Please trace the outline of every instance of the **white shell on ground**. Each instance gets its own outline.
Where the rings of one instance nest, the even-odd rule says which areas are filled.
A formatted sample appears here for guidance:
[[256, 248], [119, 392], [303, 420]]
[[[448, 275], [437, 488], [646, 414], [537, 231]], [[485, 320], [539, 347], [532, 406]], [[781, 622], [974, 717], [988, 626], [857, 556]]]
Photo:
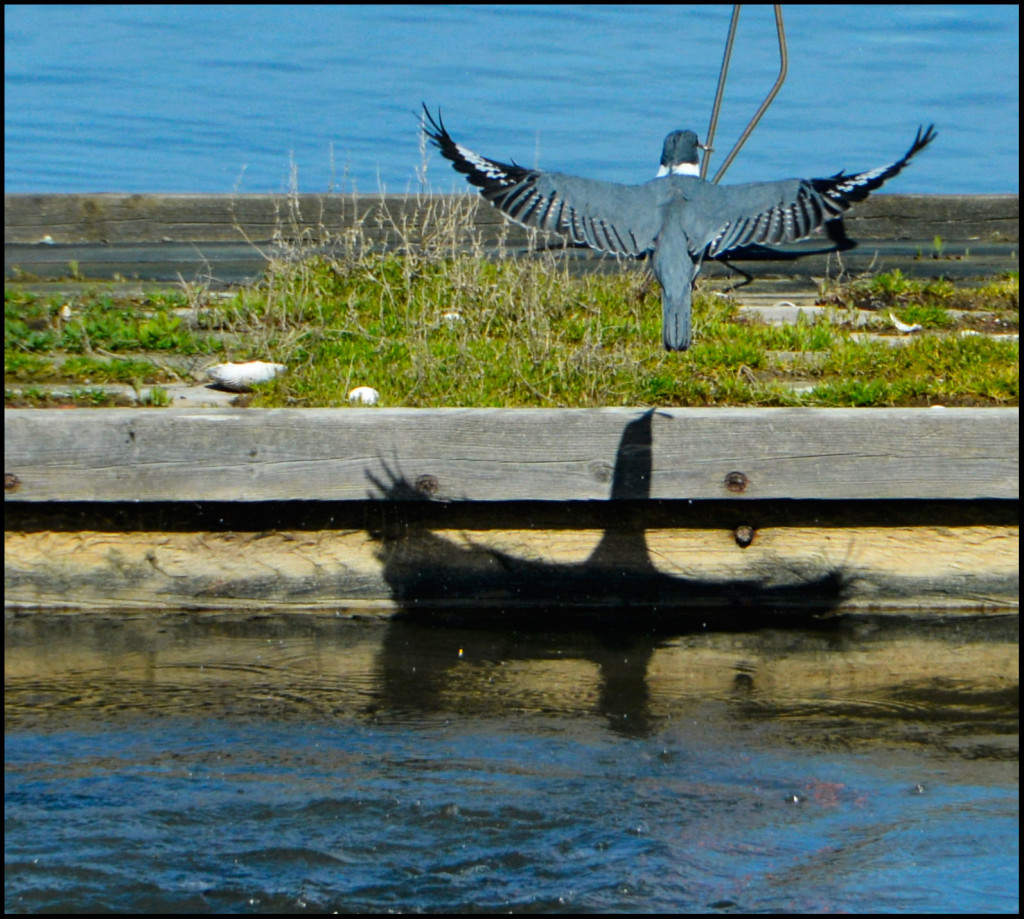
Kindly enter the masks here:
[[247, 392], [254, 385], [272, 380], [287, 369], [286, 365], [261, 361], [252, 361], [243, 363], [226, 363], [215, 365], [207, 370], [207, 374], [215, 386], [234, 392]]
[[899, 321], [891, 311], [889, 315], [893, 324], [898, 331], [902, 333], [911, 333], [923, 330], [922, 329], [922, 325], [918, 324], [909, 325]]
[[365, 405], [375, 405], [379, 402], [380, 394], [376, 389], [366, 386], [360, 386], [351, 390], [348, 394], [348, 400], [353, 403], [357, 403]]

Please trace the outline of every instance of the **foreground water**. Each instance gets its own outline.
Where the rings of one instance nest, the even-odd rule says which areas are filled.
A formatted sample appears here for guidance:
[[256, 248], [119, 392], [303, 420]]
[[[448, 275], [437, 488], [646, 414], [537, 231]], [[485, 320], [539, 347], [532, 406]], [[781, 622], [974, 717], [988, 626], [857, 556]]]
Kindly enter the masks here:
[[7, 911], [585, 911], [1017, 911], [1018, 901], [1018, 684], [1016, 619], [916, 622], [847, 620], [823, 628], [650, 635], [588, 630], [534, 633], [297, 618], [250, 620], [112, 617], [8, 619], [6, 633], [5, 907]]

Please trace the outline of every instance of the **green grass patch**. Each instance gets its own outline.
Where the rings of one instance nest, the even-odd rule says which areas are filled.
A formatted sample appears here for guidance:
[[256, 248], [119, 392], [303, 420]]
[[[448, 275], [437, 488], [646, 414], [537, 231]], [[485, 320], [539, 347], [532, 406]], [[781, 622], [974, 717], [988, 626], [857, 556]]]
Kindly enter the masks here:
[[54, 371], [53, 361], [43, 355], [12, 350], [5, 352], [5, 380], [29, 381], [35, 379], [52, 376]]
[[36, 387], [27, 387], [18, 391], [5, 389], [5, 403], [6, 407], [31, 408], [57, 408], [70, 407], [93, 408], [122, 407], [133, 405], [135, 401], [120, 394], [112, 393], [100, 387], [76, 388], [62, 393]]
[[218, 341], [201, 330], [190, 329], [170, 304], [179, 298], [162, 296], [156, 302], [116, 300], [109, 294], [76, 297], [72, 302], [59, 297], [42, 298], [7, 287], [5, 291], [5, 350], [39, 352], [59, 350], [75, 353], [86, 353], [100, 349], [115, 352], [137, 350], [164, 351], [191, 354], [217, 351], [221, 346]]
[[69, 356], [55, 371], [61, 379], [74, 382], [101, 383], [113, 382], [131, 384], [167, 381], [168, 373], [147, 360], [125, 358], [117, 359], [100, 359], [83, 355]]
[[[359, 384], [376, 387], [387, 405], [422, 406], [778, 405], [1013, 404], [1017, 398], [1017, 343], [979, 337], [925, 336], [898, 347], [858, 339], [824, 319], [784, 327], [738, 320], [735, 304], [720, 296], [700, 294], [694, 300], [695, 346], [686, 353], [667, 354], [660, 348], [660, 301], [658, 289], [640, 267], [612, 275], [569, 276], [563, 266], [508, 260], [492, 262], [464, 257], [423, 264], [391, 257], [357, 265], [305, 264], [294, 277], [279, 271], [267, 280], [263, 297], [248, 291], [227, 307], [233, 322], [266, 342], [262, 357], [288, 364], [292, 371], [260, 392], [254, 405], [344, 405], [348, 391]], [[903, 320], [938, 331], [955, 324], [942, 303], [949, 296], [945, 284], [914, 285], [918, 301], [901, 308]], [[811, 379], [814, 390], [797, 392], [789, 384], [796, 378]]]
[[826, 285], [823, 296], [825, 302], [849, 308], [892, 311], [907, 324], [918, 323], [927, 328], [947, 328], [954, 324], [948, 310], [1003, 313], [1004, 324], [1016, 326], [1019, 318], [1019, 274], [1015, 271], [1005, 272], [997, 278], [977, 287], [958, 287], [946, 279], [910, 279], [897, 269], [843, 283]]
[[[262, 281], [225, 298], [208, 298], [197, 288], [128, 301], [102, 291], [66, 299], [37, 297], [10, 284], [5, 290], [5, 379], [31, 385], [50, 380], [85, 385], [119, 382], [151, 387], [170, 378], [155, 362], [190, 357], [194, 365], [256, 359], [287, 364], [289, 373], [257, 388], [253, 406], [342, 406], [355, 386], [374, 386], [386, 406], [627, 406], [782, 405], [837, 406], [956, 404], [1011, 405], [1018, 403], [1018, 342], [957, 334], [965, 327], [959, 309], [993, 310], [1002, 330], [1018, 325], [1018, 280], [1014, 272], [969, 292], [945, 280], [917, 281], [894, 271], [832, 289], [825, 300], [838, 308], [884, 309], [876, 326], [891, 330], [888, 312], [925, 330], [894, 345], [861, 336], [826, 317], [776, 327], [740, 315], [733, 299], [701, 290], [694, 298], [694, 348], [672, 355], [662, 350], [660, 292], [645, 265], [631, 265], [609, 274], [570, 275], [566, 260], [554, 257], [486, 259], [431, 239], [409, 240], [400, 254], [375, 255], [366, 244], [350, 245], [346, 256], [305, 258], [299, 248], [271, 266]], [[83, 389], [74, 404], [101, 399], [93, 390]], [[158, 386], [149, 398], [153, 405], [170, 399]]]

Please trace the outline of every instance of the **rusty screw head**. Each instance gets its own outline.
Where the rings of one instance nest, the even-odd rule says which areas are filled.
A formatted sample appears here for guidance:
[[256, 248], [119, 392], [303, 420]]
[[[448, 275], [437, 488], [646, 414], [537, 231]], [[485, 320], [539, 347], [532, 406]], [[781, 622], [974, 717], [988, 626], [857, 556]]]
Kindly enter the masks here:
[[18, 477], [13, 473], [5, 472], [5, 492], [11, 492], [17, 490], [17, 489], [21, 483]]
[[735, 540], [738, 546], [745, 548], [751, 544], [754, 538], [755, 532], [753, 527], [746, 525], [742, 525], [735, 528], [734, 533]]
[[742, 493], [747, 487], [749, 483], [745, 473], [734, 471], [727, 474], [724, 481], [725, 486], [729, 491], [737, 493]]
[[434, 496], [439, 490], [439, 483], [436, 476], [425, 474], [418, 477], [415, 482], [415, 486], [416, 491], [425, 496], [430, 497]]

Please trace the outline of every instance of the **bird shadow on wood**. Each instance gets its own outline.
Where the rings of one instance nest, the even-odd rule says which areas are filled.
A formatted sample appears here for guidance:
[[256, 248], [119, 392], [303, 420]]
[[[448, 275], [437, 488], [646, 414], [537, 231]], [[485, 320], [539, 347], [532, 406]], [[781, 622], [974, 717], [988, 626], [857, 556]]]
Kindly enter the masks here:
[[411, 483], [396, 469], [382, 461], [383, 473], [366, 472], [381, 507], [378, 524], [367, 527], [379, 544], [377, 554], [401, 618], [432, 623], [520, 629], [585, 626], [659, 634], [813, 623], [833, 613], [844, 594], [845, 580], [840, 570], [786, 571], [787, 583], [778, 583], [780, 572], [741, 579], [723, 581], [679, 576], [657, 568], [647, 546], [644, 504], [649, 500], [653, 460], [652, 435], [656, 412], [652, 408], [626, 424], [619, 443], [610, 486], [610, 505], [623, 501], [621, 512], [610, 506], [603, 535], [589, 556], [581, 562], [563, 563], [524, 557], [477, 542], [467, 535], [458, 541], [433, 530], [408, 511], [411, 505], [437, 501], [428, 476]]
[[[422, 523], [410, 506], [437, 501], [428, 480], [409, 481], [385, 462], [381, 474], [367, 473], [380, 500], [380, 525], [370, 531], [379, 544], [378, 555], [399, 612], [389, 623], [379, 659], [379, 692], [366, 711], [377, 718], [501, 711], [512, 702], [490, 685], [495, 663], [526, 663], [534, 675], [529, 704], [543, 711], [560, 711], [566, 704], [565, 674], [584, 663], [598, 668], [593, 693], [583, 704], [587, 710], [604, 718], [610, 731], [629, 737], [647, 737], [658, 727], [649, 679], [651, 660], [663, 642], [675, 636], [712, 631], [768, 630], [766, 637], [788, 626], [841, 632], [842, 617], [831, 616], [844, 592], [842, 572], [788, 573], [790, 584], [768, 584], [757, 578], [721, 582], [676, 576], [656, 568], [647, 546], [644, 507], [650, 501], [653, 409], [624, 425], [610, 485], [610, 502], [618, 502], [598, 544], [583, 562], [559, 563], [527, 558], [464, 538], [458, 542]], [[719, 687], [723, 699], [744, 698], [752, 679], [739, 661], [732, 680]]]

